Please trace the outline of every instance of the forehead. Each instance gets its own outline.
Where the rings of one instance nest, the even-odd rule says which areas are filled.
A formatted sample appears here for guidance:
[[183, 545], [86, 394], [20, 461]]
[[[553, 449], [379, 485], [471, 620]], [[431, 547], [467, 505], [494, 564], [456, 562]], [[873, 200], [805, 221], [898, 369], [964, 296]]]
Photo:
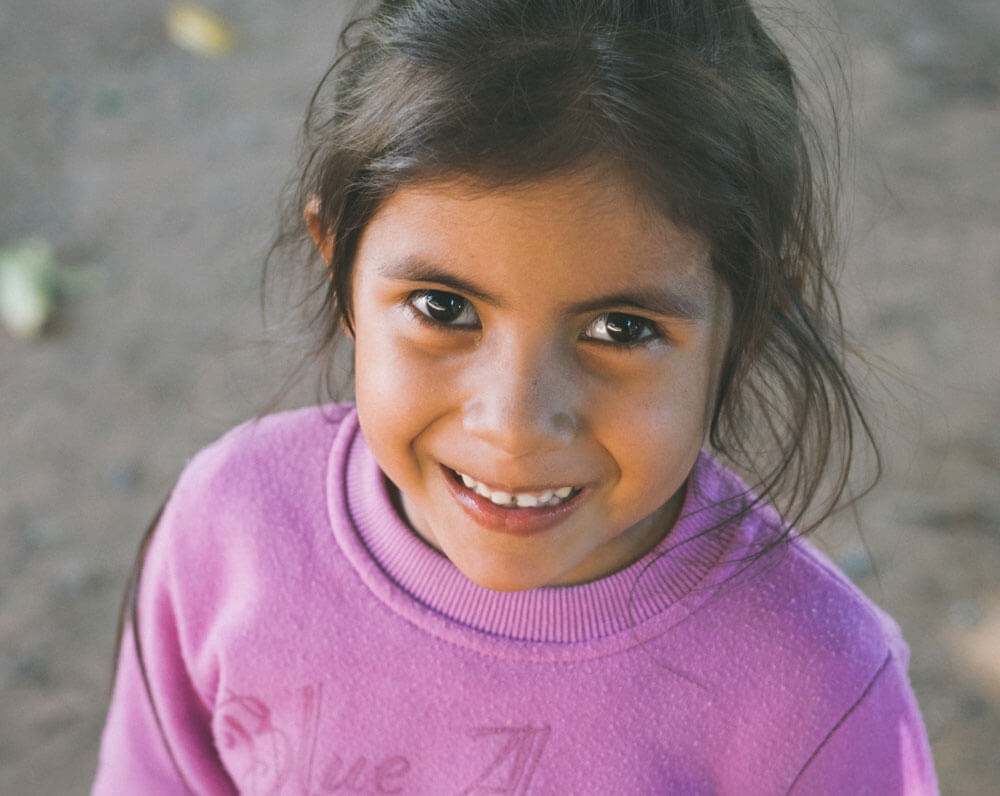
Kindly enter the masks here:
[[380, 207], [363, 234], [359, 254], [360, 265], [376, 264], [380, 269], [391, 268], [402, 260], [427, 263], [499, 283], [530, 271], [534, 282], [542, 285], [552, 277], [566, 294], [600, 288], [619, 290], [665, 279], [699, 293], [709, 293], [714, 284], [707, 241], [661, 214], [623, 178], [613, 173], [594, 171], [550, 177], [539, 181], [496, 187], [463, 177], [417, 183], [400, 188]]

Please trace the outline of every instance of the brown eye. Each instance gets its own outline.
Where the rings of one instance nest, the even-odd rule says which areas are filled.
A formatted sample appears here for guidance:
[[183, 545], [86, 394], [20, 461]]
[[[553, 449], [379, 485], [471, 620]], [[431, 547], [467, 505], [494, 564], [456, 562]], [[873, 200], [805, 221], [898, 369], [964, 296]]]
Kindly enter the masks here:
[[429, 319], [439, 324], [453, 326], [474, 326], [478, 324], [478, 319], [470, 302], [466, 299], [459, 295], [445, 291], [427, 290], [415, 293], [410, 300], [411, 304], [421, 313]]
[[583, 334], [590, 339], [627, 346], [637, 344], [660, 337], [659, 333], [654, 324], [647, 320], [638, 316], [617, 312], [608, 312], [600, 315], [592, 321]]

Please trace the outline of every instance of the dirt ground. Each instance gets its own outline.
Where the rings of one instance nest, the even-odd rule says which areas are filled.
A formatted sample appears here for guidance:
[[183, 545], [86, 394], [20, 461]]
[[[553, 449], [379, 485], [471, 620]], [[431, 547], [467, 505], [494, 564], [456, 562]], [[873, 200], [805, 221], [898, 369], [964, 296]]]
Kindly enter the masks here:
[[[278, 191], [292, 164], [296, 133], [309, 93], [328, 62], [343, 3], [336, 0], [221, 0], [208, 5], [228, 17], [240, 36], [233, 54], [212, 61], [171, 45], [164, 33], [165, 0], [2, 0], [0, 15], [0, 247], [30, 234], [45, 237], [66, 267], [98, 266], [107, 277], [101, 285], [63, 308], [41, 340], [18, 341], [0, 331], [0, 794], [83, 794], [93, 775], [112, 662], [117, 605], [141, 531], [190, 455], [229, 427], [255, 413], [276, 390], [288, 355], [264, 345], [258, 298], [262, 257], [275, 223]], [[845, 515], [823, 534], [827, 546], [854, 580], [898, 619], [912, 648], [911, 674], [931, 738], [944, 794], [986, 796], [1000, 788], [1000, 313], [1000, 4], [990, 0], [831, 0], [818, 27], [793, 22], [793, 33], [826, 36], [845, 53], [853, 86], [854, 126], [846, 184], [850, 222], [844, 297], [851, 329], [870, 352], [892, 364], [890, 372], [872, 380], [878, 429], [886, 441], [888, 475], [858, 510], [867, 550]], [[311, 384], [284, 402], [289, 406], [312, 400]]]

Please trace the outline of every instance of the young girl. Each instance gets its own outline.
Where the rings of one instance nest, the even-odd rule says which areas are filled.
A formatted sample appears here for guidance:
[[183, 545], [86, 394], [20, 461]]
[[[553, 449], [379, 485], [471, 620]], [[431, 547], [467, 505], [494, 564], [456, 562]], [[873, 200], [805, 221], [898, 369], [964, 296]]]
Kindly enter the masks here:
[[94, 793], [299, 794], [931, 794], [937, 791], [927, 740], [906, 675], [907, 651], [896, 627], [796, 532], [808, 507], [824, 517], [843, 492], [853, 444], [869, 437], [841, 357], [841, 332], [826, 259], [830, 207], [789, 61], [744, 1], [723, 0], [385, 0], [346, 29], [342, 53], [314, 98], [306, 124], [307, 150], [295, 209], [302, 235], [315, 241], [324, 297], [316, 356], [326, 362], [341, 331], [354, 341], [356, 402], [283, 413], [237, 428], [194, 458], [143, 547]]

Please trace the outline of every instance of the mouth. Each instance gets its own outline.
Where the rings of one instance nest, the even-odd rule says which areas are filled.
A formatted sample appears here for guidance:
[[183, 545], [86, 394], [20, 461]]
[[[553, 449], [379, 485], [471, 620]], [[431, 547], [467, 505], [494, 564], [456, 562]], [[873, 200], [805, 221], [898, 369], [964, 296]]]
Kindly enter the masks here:
[[561, 523], [578, 510], [590, 490], [589, 486], [533, 484], [522, 489], [492, 487], [466, 474], [441, 464], [441, 469], [459, 505], [475, 524], [484, 529], [502, 534], [523, 537], [541, 533]]
[[495, 505], [506, 509], [525, 509], [557, 507], [571, 500], [581, 492], [581, 487], [563, 486], [530, 491], [510, 491], [494, 489], [469, 475], [447, 468], [453, 480]]

